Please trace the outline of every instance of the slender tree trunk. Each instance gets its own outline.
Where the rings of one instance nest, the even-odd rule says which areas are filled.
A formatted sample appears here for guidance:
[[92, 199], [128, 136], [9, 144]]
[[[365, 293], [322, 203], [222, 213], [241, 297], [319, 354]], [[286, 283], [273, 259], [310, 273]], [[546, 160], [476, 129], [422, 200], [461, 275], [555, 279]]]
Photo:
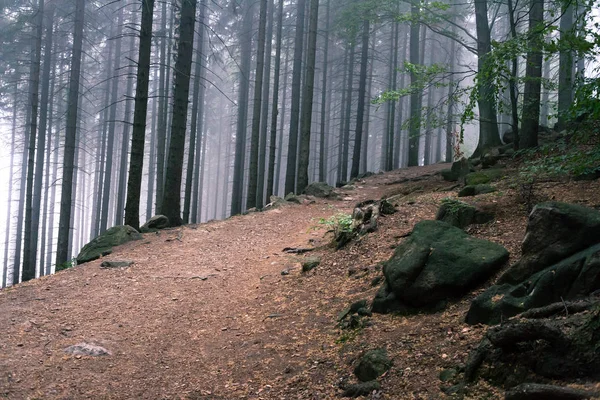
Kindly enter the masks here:
[[[446, 131], [446, 144], [445, 161], [449, 162], [453, 161], [454, 155], [454, 143], [455, 137], [454, 130], [455, 126], [454, 117], [454, 101], [455, 97], [454, 92], [455, 88], [454, 73], [451, 73], [449, 77], [448, 88], [448, 103], [447, 108]], [[450, 66], [449, 64], [450, 71], [454, 72], [456, 61], [456, 41], [451, 39], [450, 40]], [[456, 32], [454, 28], [452, 32]]]
[[359, 81], [358, 99], [357, 118], [355, 136], [355, 141], [354, 146], [350, 179], [358, 177], [360, 166], [362, 143], [362, 139], [364, 120], [364, 115], [366, 91], [369, 47], [369, 35], [370, 27], [369, 20], [365, 19], [363, 23], [361, 66]]
[[[372, 89], [374, 62], [375, 61], [371, 60], [367, 77], [368, 81], [367, 84], [365, 104], [366, 105], [365, 116], [363, 142], [361, 165], [361, 172], [366, 172], [370, 170], [369, 165], [369, 160], [371, 153], [369, 152], [370, 142], [370, 134], [371, 110], [370, 101]], [[372, 54], [375, 52], [376, 34], [377, 29], [374, 29], [370, 45]]]
[[304, 33], [304, 22], [305, 16], [306, 0], [298, 0], [297, 5], [297, 12], [294, 55], [292, 85], [292, 102], [291, 107], [289, 136], [285, 185], [285, 193], [296, 192], [296, 181], [297, 175], [296, 170], [298, 137], [300, 114], [301, 88], [302, 64]]
[[[148, 164], [148, 188], [146, 202], [146, 213], [145, 211], [146, 220], [149, 220], [153, 215], [153, 203], [155, 188], [156, 176], [155, 172], [156, 160], [157, 125], [157, 110], [158, 102], [155, 97], [152, 101], [152, 123], [150, 143], [150, 150]], [[158, 70], [155, 70], [153, 82], [154, 80], [153, 92], [156, 93], [158, 85], [155, 83], [159, 81], [158, 73], [159, 74]]]
[[255, 208], [257, 204], [258, 163], [259, 155], [260, 128], [262, 100], [262, 90], [264, 70], [265, 45], [266, 27], [267, 0], [260, 0], [258, 39], [256, 72], [256, 76], [254, 94], [250, 155], [249, 178], [246, 204], [248, 209]]
[[342, 146], [341, 178], [341, 182], [345, 182], [347, 181], [349, 158], [350, 131], [351, 125], [351, 113], [352, 97], [354, 78], [354, 65], [356, 45], [353, 37], [350, 47], [351, 45], [348, 67], [346, 94], [345, 113], [343, 120], [344, 122], [344, 132]]
[[140, 27], [140, 44], [138, 52], [138, 61], [137, 82], [135, 90], [135, 108], [133, 112], [133, 130], [131, 138], [131, 156], [129, 160], [129, 178], [127, 182], [127, 201], [125, 205], [125, 224], [137, 229], [140, 225], [140, 199], [142, 184], [142, 173], [144, 165], [144, 146], [146, 139], [146, 116], [148, 109], [148, 84], [150, 80], [150, 54], [152, 50], [152, 20], [154, 9], [154, 0], [142, 0], [142, 19]]
[[560, 42], [559, 65], [558, 109], [558, 130], [562, 130], [566, 125], [567, 113], [573, 102], [573, 71], [574, 67], [572, 45], [568, 39], [574, 35], [573, 30], [573, 5], [569, 3], [566, 7], [563, 6], [563, 13], [560, 22]]
[[167, 1], [162, 2], [161, 19], [161, 26], [160, 37], [162, 35], [160, 49], [160, 77], [158, 127], [157, 133], [156, 176], [155, 207], [157, 214], [161, 208], [161, 204], [164, 190], [164, 173], [168, 117], [169, 101], [169, 92], [168, 85], [170, 85], [170, 52], [167, 48], [167, 40], [170, 46], [170, 37], [167, 39]]
[[9, 178], [6, 225], [5, 236], [5, 241], [3, 270], [2, 287], [8, 286], [8, 281], [9, 259], [8, 259], [10, 240], [11, 216], [13, 188], [14, 157], [16, 152], [16, 138], [18, 109], [17, 104], [19, 86], [18, 84], [19, 78], [15, 79], [13, 101], [11, 136], [11, 148], [10, 157]]
[[202, 135], [204, 124], [205, 97], [207, 82], [205, 81], [206, 69], [204, 66], [206, 59], [204, 52], [207, 47], [207, 35], [204, 31], [204, 26], [206, 18], [205, 15], [208, 5], [206, 0], [201, 0], [200, 6], [202, 19], [198, 29], [202, 31], [202, 35], [199, 35], [199, 40], [202, 39], [201, 50], [202, 62], [203, 67], [200, 71], [200, 84], [198, 96], [198, 103], [196, 119], [196, 125], [192, 125], [197, 139], [195, 153], [196, 158], [194, 168], [194, 176], [192, 192], [193, 196], [191, 215], [192, 223], [200, 222], [201, 216], [199, 217], [201, 211], [199, 207], [201, 194], [200, 179], [200, 165], [203, 160], [202, 155], [203, 140]]
[[56, 265], [61, 265], [70, 259], [69, 248], [69, 238], [71, 215], [71, 202], [73, 190], [73, 176], [75, 156], [75, 147], [77, 135], [78, 104], [79, 94], [79, 85], [81, 66], [82, 47], [85, 4], [85, 0], [76, 0], [75, 18], [72, 59], [67, 112], [63, 167], [61, 205], [59, 223], [58, 238], [56, 258]]
[[171, 130], [171, 136], [165, 180], [165, 189], [161, 209], [161, 213], [169, 218], [170, 226], [180, 226], [183, 222], [181, 216], [181, 187], [184, 153], [190, 78], [193, 48], [196, 0], [182, 0], [179, 29], [178, 52], [175, 67], [175, 73], [173, 115]]
[[[40, 0], [38, 6], [35, 33], [32, 49], [32, 64], [30, 68], [30, 82], [29, 105], [31, 112], [28, 147], [26, 192], [25, 219], [23, 254], [23, 258], [22, 281], [34, 279], [36, 274], [36, 264], [37, 242], [33, 242], [33, 190], [35, 167], [35, 159], [36, 141], [38, 134], [38, 111], [42, 38], [44, 15], [44, 0]], [[38, 148], [38, 153], [41, 153], [43, 161], [43, 149]], [[41, 179], [40, 175], [37, 179]]]
[[340, 118], [337, 148], [337, 171], [336, 182], [342, 182], [343, 158], [344, 136], [346, 121], [346, 105], [348, 92], [346, 88], [348, 75], [349, 73], [348, 62], [350, 51], [348, 44], [345, 48], [343, 67], [343, 76], [340, 85], [342, 93], [340, 105]]
[[303, 87], [302, 102], [303, 100], [302, 111], [302, 116], [300, 142], [300, 149], [298, 169], [298, 178], [297, 187], [298, 191], [302, 191], [309, 185], [308, 169], [309, 165], [310, 153], [311, 122], [312, 118], [314, 88], [315, 72], [317, 34], [318, 14], [319, 0], [310, 0], [310, 13], [306, 73], [305, 81]]
[[[278, 11], [278, 22], [276, 44], [276, 51], [274, 73], [273, 95], [270, 134], [270, 142], [267, 181], [267, 187], [266, 198], [269, 202], [271, 197], [274, 193], [275, 166], [277, 131], [278, 108], [279, 90], [281, 55], [283, 19], [283, 0], [279, 0]], [[285, 108], [285, 103], [281, 105]]]
[[231, 215], [236, 215], [241, 213], [243, 192], [247, 126], [249, 87], [250, 80], [252, 37], [253, 14], [252, 11], [253, 6], [251, 2], [246, 2], [244, 6], [243, 26], [239, 36], [241, 51], [241, 60], [239, 78], [238, 109], [234, 166], [231, 208]]
[[111, 106], [109, 114], [109, 125], [107, 141], [106, 166], [104, 177], [101, 218], [100, 223], [100, 233], [106, 232], [109, 218], [109, 208], [111, 201], [111, 189], [113, 170], [113, 160], [115, 136], [117, 105], [119, 82], [120, 65], [122, 38], [123, 20], [123, 10], [121, 7], [118, 15], [117, 26], [116, 45], [113, 72], [111, 94]]
[[[118, 198], [116, 212], [115, 225], [122, 225], [124, 221], [125, 202], [127, 186], [127, 176], [128, 156], [130, 140], [130, 127], [132, 103], [129, 99], [127, 100], [124, 116], [124, 121], [122, 135], [121, 157], [120, 161], [118, 187]], [[130, 99], [133, 94], [133, 89], [134, 65], [131, 61], [128, 70], [126, 94]], [[129, 54], [133, 54], [135, 50], [135, 40], [131, 39], [130, 44]], [[143, 4], [143, 7], [148, 7], [148, 4]], [[150, 178], [148, 178], [148, 183], [150, 183]]]
[[543, 37], [541, 32], [543, 20], [544, 0], [530, 0], [529, 27], [530, 42], [526, 66], [526, 76], [523, 99], [523, 109], [522, 132], [520, 143], [520, 148], [531, 148], [538, 146], [538, 137], [541, 87], [542, 66], [543, 58], [542, 53]]
[[[411, 95], [410, 107], [411, 113], [410, 117], [409, 138], [408, 167], [419, 165], [419, 148], [421, 120], [422, 96], [422, 91], [413, 89]], [[419, 46], [420, 30], [420, 22], [412, 21], [410, 28], [410, 62], [415, 65], [420, 64], [420, 50]], [[413, 3], [411, 7], [411, 13], [413, 17], [418, 19], [419, 14], [419, 10], [417, 5]], [[418, 78], [414, 72], [410, 72], [410, 78], [411, 86], [416, 85]]]
[[[40, 115], [40, 123], [37, 141], [37, 147], [35, 177], [33, 197], [33, 208], [31, 232], [31, 242], [30, 263], [35, 267], [37, 259], [37, 254], [42, 192], [46, 145], [46, 138], [48, 130], [48, 110], [51, 72], [53, 64], [52, 62], [53, 44], [53, 32], [54, 6], [52, 3], [47, 10], [45, 15], [46, 23], [46, 35], [44, 47], [44, 66], [42, 74], [42, 85]], [[45, 243], [45, 236], [41, 244], [39, 276], [44, 275], [43, 260]], [[43, 215], [44, 226], [46, 219], [46, 215]], [[41, 232], [45, 233], [45, 227]], [[47, 200], [47, 192], [45, 197]]]
[[[511, 126], [514, 138], [514, 148], [518, 150], [519, 144], [519, 125], [518, 102], [518, 57], [514, 56], [511, 60], [511, 75], [509, 81], [509, 94], [511, 105]], [[510, 30], [512, 39], [516, 39], [517, 35], [515, 19], [514, 15], [515, 11], [512, 0], [507, 0], [508, 11]]]
[[289, 46], [286, 49], [286, 54], [284, 76], [283, 94], [281, 110], [281, 114], [279, 131], [280, 131], [278, 146], [276, 168], [274, 183], [274, 192], [276, 195], [280, 193], [281, 174], [283, 147], [284, 128], [286, 115], [287, 93], [289, 69]]
[[[198, 21], [198, 35], [196, 47], [196, 63], [195, 67], [191, 117], [190, 136], [188, 151], [188, 159], [186, 175], [184, 202], [183, 220], [186, 224], [190, 222], [190, 209], [192, 205], [192, 192], [197, 198], [197, 191], [193, 192], [195, 185], [195, 172], [196, 150], [200, 141], [200, 135], [198, 135], [198, 111], [200, 100], [204, 101], [200, 96], [200, 87], [205, 85], [201, 82], [203, 77], [204, 49], [204, 27], [205, 5], [203, 0], [200, 5], [200, 15]], [[192, 223], [196, 223], [197, 213], [192, 212]]]
[[327, 82], [329, 43], [330, 19], [330, 0], [326, 0], [326, 14], [325, 18], [326, 22], [325, 31], [323, 56], [322, 73], [321, 112], [320, 129], [320, 133], [319, 137], [320, 141], [319, 150], [319, 177], [318, 179], [321, 183], [326, 181], [327, 162], [326, 155], [326, 112], [328, 89]]
[[269, 98], [271, 63], [273, 24], [273, 0], [269, 0], [267, 9], [268, 19], [266, 37], [267, 39], [264, 65], [263, 86], [261, 113], [261, 121], [260, 136], [257, 187], [256, 206], [261, 209], [265, 204], [265, 174], [266, 160], [267, 138], [267, 128], [269, 124], [268, 118], [269, 110]]

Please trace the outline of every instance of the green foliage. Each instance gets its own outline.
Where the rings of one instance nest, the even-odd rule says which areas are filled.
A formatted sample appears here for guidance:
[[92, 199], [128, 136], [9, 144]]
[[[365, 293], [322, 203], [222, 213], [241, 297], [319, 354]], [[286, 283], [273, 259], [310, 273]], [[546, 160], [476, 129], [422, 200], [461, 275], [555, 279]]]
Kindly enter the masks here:
[[339, 213], [327, 219], [323, 218], [319, 219], [319, 224], [326, 226], [328, 230], [333, 231], [334, 235], [336, 238], [345, 233], [351, 233], [353, 229], [352, 222], [353, 224], [352, 216], [347, 214]]
[[460, 210], [469, 209], [473, 207], [464, 202], [451, 198], [446, 198], [442, 199], [441, 204], [446, 207], [447, 212], [454, 216], [458, 215], [462, 211]]
[[56, 265], [55, 271], [57, 272], [72, 268], [73, 267], [77, 265], [75, 257], [71, 259], [66, 261], [59, 265]]
[[587, 150], [580, 149], [575, 146], [568, 146], [563, 142], [553, 144], [542, 146], [538, 148], [524, 151], [520, 151], [515, 155], [521, 155], [526, 159], [519, 172], [520, 179], [525, 182], [532, 182], [536, 179], [543, 178], [549, 178], [569, 175], [577, 177], [600, 172], [600, 144]]

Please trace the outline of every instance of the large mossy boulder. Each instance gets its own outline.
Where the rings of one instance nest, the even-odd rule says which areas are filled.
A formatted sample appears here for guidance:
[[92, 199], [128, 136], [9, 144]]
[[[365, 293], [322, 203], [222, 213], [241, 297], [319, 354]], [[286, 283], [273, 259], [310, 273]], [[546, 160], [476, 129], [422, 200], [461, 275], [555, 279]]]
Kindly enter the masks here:
[[333, 187], [329, 186], [326, 182], [314, 182], [307, 186], [305, 190], [304, 189], [304, 194], [315, 197], [320, 198], [333, 198], [337, 196], [335, 192]]
[[373, 312], [396, 312], [408, 313], [424, 310], [437, 309], [449, 299], [460, 297], [495, 273], [508, 259], [509, 253], [504, 247], [491, 242], [471, 237], [460, 229], [442, 221], [422, 221], [417, 224], [409, 237], [397, 247], [393, 256], [385, 263], [383, 270], [386, 282], [373, 301]]
[[543, 307], [554, 303], [583, 298], [600, 289], [600, 244], [597, 244], [533, 275], [523, 282], [516, 285], [505, 284], [493, 286], [477, 297], [472, 303], [466, 317], [466, 322], [470, 324], [482, 323], [487, 324], [497, 324], [511, 317], [530, 309]]
[[476, 185], [487, 184], [498, 180], [504, 176], [504, 171], [500, 169], [487, 169], [479, 171], [470, 173], [465, 177], [466, 185]]
[[475, 170], [472, 164], [467, 158], [462, 158], [454, 162], [453, 163], [450, 169], [441, 170], [441, 174], [444, 180], [449, 181], [456, 181], [463, 180], [466, 175]]
[[522, 258], [499, 278], [499, 283], [520, 283], [535, 273], [595, 244], [600, 243], [600, 211], [578, 205], [556, 202], [547, 202], [536, 205], [530, 214], [525, 237], [522, 246]]
[[109, 229], [84, 246], [77, 257], [77, 263], [80, 264], [91, 261], [112, 253], [112, 249], [114, 246], [118, 246], [133, 240], [139, 240], [143, 238], [141, 234], [131, 226], [125, 225], [123, 226], [116, 226]]
[[167, 216], [163, 215], [155, 215], [149, 220], [140, 228], [140, 232], [143, 233], [157, 232], [159, 230], [169, 227], [169, 220]]
[[482, 210], [477, 207], [458, 200], [448, 199], [443, 199], [436, 215], [436, 220], [444, 221], [459, 228], [463, 229], [472, 224], [483, 224], [491, 221], [495, 218], [493, 214]]

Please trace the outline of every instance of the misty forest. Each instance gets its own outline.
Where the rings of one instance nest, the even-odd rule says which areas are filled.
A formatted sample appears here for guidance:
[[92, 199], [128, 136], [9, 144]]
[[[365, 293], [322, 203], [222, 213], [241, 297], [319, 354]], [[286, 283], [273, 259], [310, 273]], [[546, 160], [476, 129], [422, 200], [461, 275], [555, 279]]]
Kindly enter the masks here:
[[41, 276], [68, 265], [84, 244], [113, 226], [126, 224], [136, 228], [156, 214], [167, 215], [171, 226], [223, 218], [267, 205], [271, 196], [302, 192], [310, 182], [343, 183], [361, 174], [453, 160], [457, 153], [471, 155], [501, 144], [501, 134], [510, 130], [517, 150], [536, 146], [539, 126], [564, 125], [575, 102], [587, 102], [597, 72], [593, 2], [527, 1], [451, 3], [434, 2], [310, 0], [288, 1], [114, 1], [110, 2], [42, 0], [29, 3], [4, 1], [0, 23], [2, 140], [10, 155], [2, 171], [8, 186], [3, 189], [6, 218], [3, 245], [2, 287]]
[[594, 0], [74, 0], [0, 0], [0, 398], [85, 399], [334, 399], [340, 396], [376, 399], [600, 399], [600, 66], [600, 6]]

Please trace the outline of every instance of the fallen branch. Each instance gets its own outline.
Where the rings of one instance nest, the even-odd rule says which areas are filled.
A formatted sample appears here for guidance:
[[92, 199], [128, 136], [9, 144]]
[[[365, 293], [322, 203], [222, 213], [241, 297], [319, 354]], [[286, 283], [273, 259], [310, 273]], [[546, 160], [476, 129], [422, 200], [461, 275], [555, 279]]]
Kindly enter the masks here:
[[316, 250], [315, 248], [297, 248], [287, 247], [282, 250], [284, 253], [295, 254], [302, 254], [310, 252]]
[[539, 399], [550, 400], [582, 400], [596, 398], [600, 395], [598, 392], [590, 392], [571, 388], [540, 384], [528, 383], [524, 383], [506, 392], [505, 400], [535, 400]]

